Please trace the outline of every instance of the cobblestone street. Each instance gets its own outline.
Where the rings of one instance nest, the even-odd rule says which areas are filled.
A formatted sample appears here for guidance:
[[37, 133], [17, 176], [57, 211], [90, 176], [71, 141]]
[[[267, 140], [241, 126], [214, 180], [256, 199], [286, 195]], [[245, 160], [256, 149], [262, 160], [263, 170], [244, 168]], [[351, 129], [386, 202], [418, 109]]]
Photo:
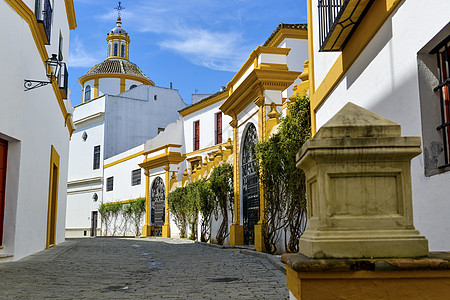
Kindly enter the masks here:
[[238, 250], [210, 247], [184, 240], [155, 238], [146, 239], [124, 238], [90, 238], [86, 239], [70, 239], [62, 244], [19, 261], [0, 264], [0, 299], [78, 299], [82, 298], [101, 299], [288, 299], [285, 275], [264, 258], [240, 253]]

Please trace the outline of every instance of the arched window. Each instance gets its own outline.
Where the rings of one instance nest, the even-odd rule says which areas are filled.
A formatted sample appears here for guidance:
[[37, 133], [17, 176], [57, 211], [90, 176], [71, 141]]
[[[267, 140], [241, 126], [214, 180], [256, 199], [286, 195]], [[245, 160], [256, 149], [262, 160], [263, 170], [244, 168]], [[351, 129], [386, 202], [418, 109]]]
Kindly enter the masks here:
[[91, 99], [91, 89], [90, 85], [87, 85], [85, 88], [85, 101], [87, 101]]
[[121, 45], [121, 56], [125, 58], [126, 57], [125, 53], [126, 55], [125, 50], [125, 45], [123, 42]]
[[118, 56], [118, 43], [114, 43], [113, 46], [113, 56]]
[[134, 84], [130, 86], [130, 90], [138, 86]]

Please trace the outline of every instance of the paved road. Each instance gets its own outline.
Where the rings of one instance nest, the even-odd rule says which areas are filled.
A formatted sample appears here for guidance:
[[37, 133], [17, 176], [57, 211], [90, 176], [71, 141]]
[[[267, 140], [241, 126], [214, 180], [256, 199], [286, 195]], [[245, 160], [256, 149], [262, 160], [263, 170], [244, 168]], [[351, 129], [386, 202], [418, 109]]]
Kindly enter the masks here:
[[147, 239], [115, 238], [90, 238], [86, 239], [71, 239], [58, 246], [18, 261], [0, 264], [0, 299], [134, 299], [288, 299], [285, 275], [275, 268], [264, 258], [243, 254], [231, 249], [221, 249], [193, 243], [186, 240], [154, 238]]

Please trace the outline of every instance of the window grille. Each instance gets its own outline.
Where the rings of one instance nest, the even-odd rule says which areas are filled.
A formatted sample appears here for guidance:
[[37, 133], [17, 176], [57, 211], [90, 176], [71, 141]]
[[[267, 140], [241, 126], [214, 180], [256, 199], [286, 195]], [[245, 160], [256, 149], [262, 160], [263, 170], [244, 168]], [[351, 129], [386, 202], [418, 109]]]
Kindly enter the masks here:
[[132, 171], [132, 186], [139, 185], [141, 184], [141, 169], [137, 169]]
[[101, 168], [100, 167], [100, 147], [99, 145], [94, 147], [93, 166], [93, 170]]
[[85, 88], [85, 101], [87, 101], [91, 99], [91, 89], [90, 85], [87, 85]]
[[109, 192], [107, 191], [112, 191], [113, 189], [114, 179], [113, 175], [112, 177], [108, 177], [107, 180], [106, 191]]
[[431, 53], [436, 53], [437, 59], [437, 63], [439, 78], [439, 84], [434, 89], [435, 92], [439, 93], [440, 104], [441, 114], [441, 123], [436, 129], [442, 133], [443, 144], [444, 152], [444, 164], [438, 167], [441, 168], [450, 167], [449, 157], [450, 155], [450, 101], [449, 93], [450, 83], [450, 35], [439, 45]]

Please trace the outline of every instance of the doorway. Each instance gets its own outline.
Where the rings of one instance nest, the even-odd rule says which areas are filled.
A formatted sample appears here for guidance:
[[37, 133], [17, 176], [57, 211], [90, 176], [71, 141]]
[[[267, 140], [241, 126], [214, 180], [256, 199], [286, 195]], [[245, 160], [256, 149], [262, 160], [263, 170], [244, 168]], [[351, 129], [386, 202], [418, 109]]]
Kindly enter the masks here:
[[0, 246], [2, 245], [3, 235], [3, 228], [4, 218], [5, 204], [6, 182], [6, 171], [7, 157], [8, 143], [6, 140], [0, 139]]
[[97, 235], [98, 216], [98, 212], [96, 211], [92, 211], [91, 214], [91, 237], [96, 237]]

